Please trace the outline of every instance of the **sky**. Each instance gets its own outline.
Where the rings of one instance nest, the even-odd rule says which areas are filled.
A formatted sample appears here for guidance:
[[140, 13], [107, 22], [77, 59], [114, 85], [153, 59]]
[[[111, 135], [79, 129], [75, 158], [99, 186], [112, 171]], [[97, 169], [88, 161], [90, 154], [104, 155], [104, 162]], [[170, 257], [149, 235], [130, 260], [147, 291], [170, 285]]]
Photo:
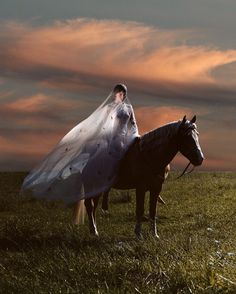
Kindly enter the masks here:
[[[24, 171], [32, 169], [39, 161], [43, 159], [68, 131], [92, 113], [108, 95], [116, 83], [122, 82], [127, 85], [129, 98], [133, 106], [140, 134], [147, 132], [164, 124], [181, 119], [185, 114], [189, 120], [196, 114], [200, 144], [206, 159], [198, 170], [229, 171], [236, 171], [236, 155], [235, 151], [236, 139], [236, 37], [235, 0], [151, 0], [145, 1], [135, 0], [117, 1], [99, 0], [74, 1], [48, 0], [10, 0], [6, 1], [0, 0], [0, 171]], [[189, 161], [178, 154], [172, 165], [172, 170], [179, 170]]]

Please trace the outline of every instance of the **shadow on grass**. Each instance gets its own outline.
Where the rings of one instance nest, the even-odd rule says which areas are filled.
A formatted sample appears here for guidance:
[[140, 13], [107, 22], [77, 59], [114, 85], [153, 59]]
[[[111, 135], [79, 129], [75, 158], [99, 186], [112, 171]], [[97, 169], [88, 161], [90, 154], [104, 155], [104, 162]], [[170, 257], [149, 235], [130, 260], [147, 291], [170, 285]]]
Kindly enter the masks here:
[[83, 227], [83, 231], [81, 236], [79, 232], [75, 233], [65, 232], [59, 232], [44, 236], [45, 235], [38, 235], [36, 231], [35, 234], [30, 236], [30, 232], [25, 235], [20, 234], [22, 233], [9, 235], [6, 237], [0, 237], [0, 250], [7, 251], [15, 252], [19, 252], [31, 250], [38, 250], [60, 248], [67, 248], [74, 251], [84, 251], [84, 248], [89, 248], [96, 251], [100, 248], [106, 249], [112, 246], [118, 242], [139, 242], [134, 236], [119, 236], [115, 238], [107, 235], [103, 234], [98, 237], [90, 235]]

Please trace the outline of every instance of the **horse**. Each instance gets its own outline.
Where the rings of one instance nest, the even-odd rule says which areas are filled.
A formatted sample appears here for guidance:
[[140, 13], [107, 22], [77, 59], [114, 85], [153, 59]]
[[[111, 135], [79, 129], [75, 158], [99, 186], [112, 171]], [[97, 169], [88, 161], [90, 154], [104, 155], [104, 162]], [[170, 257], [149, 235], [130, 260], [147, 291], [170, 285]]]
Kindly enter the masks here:
[[[108, 205], [109, 193], [111, 189], [110, 187], [110, 189], [102, 193], [102, 210], [104, 214], [108, 214]], [[168, 164], [165, 169], [165, 173], [164, 178], [166, 180], [169, 174], [170, 170], [170, 164]], [[162, 195], [158, 195], [158, 200], [157, 198], [158, 202], [159, 202], [165, 205], [166, 204], [162, 197], [160, 196]]]
[[[188, 159], [193, 166], [200, 166], [204, 160], [204, 156], [200, 145], [196, 122], [196, 115], [189, 122], [184, 115], [183, 119], [169, 123], [144, 134], [139, 139], [134, 141], [130, 146], [121, 160], [119, 169], [116, 180], [111, 188], [124, 190], [129, 189], [136, 189], [136, 222], [134, 232], [138, 238], [143, 238], [142, 233], [142, 223], [144, 212], [144, 200], [146, 192], [150, 192], [149, 209], [150, 232], [153, 237], [158, 238], [156, 222], [156, 208], [158, 200], [166, 174], [166, 169], [178, 152]], [[95, 212], [98, 205], [99, 198], [102, 194], [92, 198], [88, 198], [84, 200], [89, 222], [90, 233], [98, 236], [95, 216]], [[80, 202], [75, 205], [74, 212], [74, 219], [76, 219], [82, 206]]]

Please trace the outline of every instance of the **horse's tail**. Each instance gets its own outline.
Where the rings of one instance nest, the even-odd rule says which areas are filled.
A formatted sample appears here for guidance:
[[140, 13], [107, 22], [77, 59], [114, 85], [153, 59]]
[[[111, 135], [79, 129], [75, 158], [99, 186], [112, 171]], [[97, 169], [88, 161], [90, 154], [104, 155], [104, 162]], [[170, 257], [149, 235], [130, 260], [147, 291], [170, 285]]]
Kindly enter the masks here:
[[168, 174], [170, 170], [170, 164], [168, 164], [165, 169], [165, 173], [164, 178], [166, 179], [168, 176]]
[[85, 214], [85, 209], [84, 200], [79, 200], [81, 201], [76, 202], [74, 206], [73, 217], [73, 223], [77, 225], [84, 224]]

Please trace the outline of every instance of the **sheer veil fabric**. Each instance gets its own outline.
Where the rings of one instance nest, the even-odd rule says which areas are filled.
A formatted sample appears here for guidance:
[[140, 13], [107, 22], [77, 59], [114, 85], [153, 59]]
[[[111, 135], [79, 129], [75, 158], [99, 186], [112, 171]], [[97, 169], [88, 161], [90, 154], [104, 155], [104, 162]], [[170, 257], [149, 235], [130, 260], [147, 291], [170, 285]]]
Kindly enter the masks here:
[[139, 134], [134, 114], [133, 108], [127, 96], [127, 94], [122, 102], [116, 102], [115, 97], [115, 93], [113, 90], [104, 101], [91, 115], [71, 129], [56, 145], [52, 150], [24, 179], [21, 189], [21, 194], [25, 195], [29, 194], [39, 198], [43, 198], [51, 200], [63, 200], [66, 204], [73, 203], [79, 200], [96, 196], [112, 187], [117, 175], [120, 161], [131, 144]]

